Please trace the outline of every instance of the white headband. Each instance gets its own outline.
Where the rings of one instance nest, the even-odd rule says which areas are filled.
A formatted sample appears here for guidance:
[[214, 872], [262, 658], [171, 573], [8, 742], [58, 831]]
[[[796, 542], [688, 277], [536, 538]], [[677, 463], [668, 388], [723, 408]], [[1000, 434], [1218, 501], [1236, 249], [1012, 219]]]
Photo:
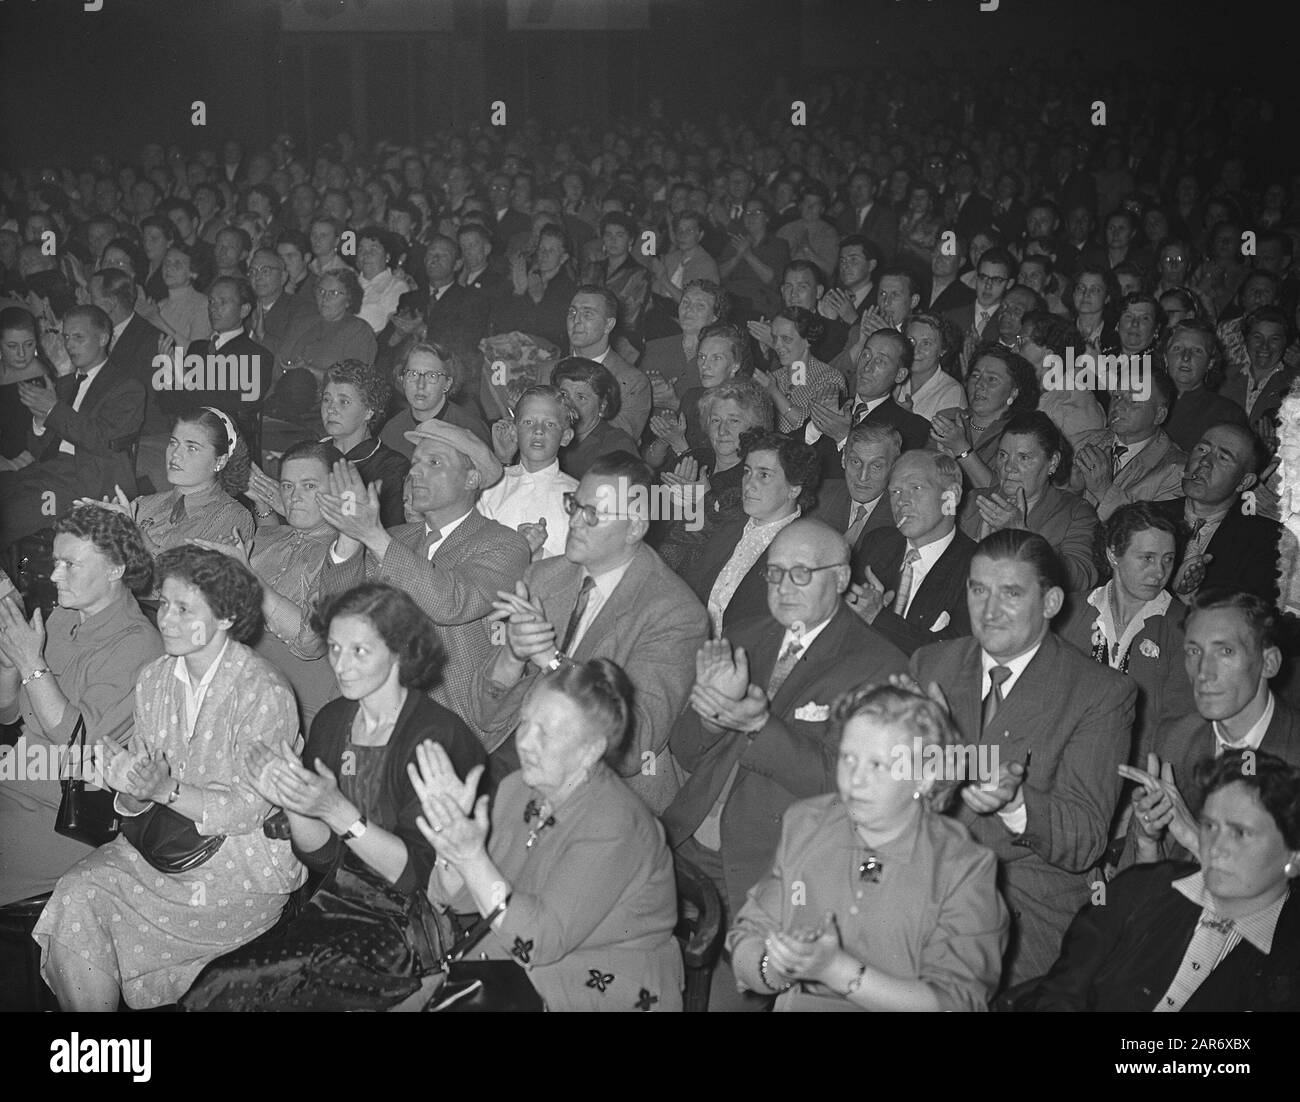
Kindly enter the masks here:
[[232, 456], [235, 451], [238, 437], [234, 423], [226, 413], [215, 407], [205, 406], [201, 408], [215, 415], [221, 422], [225, 430], [228, 443], [228, 454]]

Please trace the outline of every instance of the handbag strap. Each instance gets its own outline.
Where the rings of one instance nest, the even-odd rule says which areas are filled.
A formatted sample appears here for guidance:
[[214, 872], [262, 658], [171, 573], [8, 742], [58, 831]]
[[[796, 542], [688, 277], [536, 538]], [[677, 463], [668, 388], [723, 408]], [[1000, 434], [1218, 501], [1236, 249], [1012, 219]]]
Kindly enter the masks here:
[[444, 966], [461, 960], [479, 944], [490, 931], [494, 922], [504, 912], [509, 902], [508, 898], [496, 906], [488, 915], [479, 917], [466, 933], [456, 941], [443, 957], [441, 962]]
[[[63, 779], [72, 780], [84, 780], [84, 751], [86, 728], [84, 714], [78, 713], [75, 725], [67, 745], [68, 755], [64, 762], [64, 768], [68, 766], [75, 754], [77, 760], [75, 772]], [[80, 754], [76, 751], [80, 743]], [[64, 770], [60, 769], [60, 777]]]

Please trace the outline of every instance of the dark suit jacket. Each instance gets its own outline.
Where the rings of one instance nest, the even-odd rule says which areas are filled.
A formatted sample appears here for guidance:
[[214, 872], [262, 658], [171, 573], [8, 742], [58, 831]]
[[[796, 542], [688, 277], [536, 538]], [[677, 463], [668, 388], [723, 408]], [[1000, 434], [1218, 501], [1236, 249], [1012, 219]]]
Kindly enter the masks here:
[[158, 407], [152, 382], [155, 371], [154, 358], [159, 355], [159, 338], [162, 332], [138, 314], [134, 314], [116, 342], [110, 348], [110, 363], [125, 376], [138, 380], [147, 392], [145, 419], [141, 429], [142, 434], [167, 431], [170, 419]]
[[[1223, 586], [1242, 589], [1257, 594], [1274, 605], [1278, 600], [1278, 557], [1282, 526], [1267, 517], [1243, 515], [1239, 505], [1229, 511], [1204, 550], [1213, 557], [1206, 570], [1200, 589]], [[1153, 503], [1153, 507], [1178, 524], [1184, 525], [1185, 497], [1179, 497]]]
[[[312, 299], [304, 295], [282, 293], [275, 301], [270, 309], [261, 309], [262, 343], [275, 355], [279, 354], [280, 348], [294, 324], [304, 317], [311, 318], [318, 316]], [[255, 314], [259, 308], [255, 306]]]
[[[612, 597], [604, 604], [570, 656], [577, 663], [602, 656], [622, 666], [634, 688], [631, 729], [622, 754], [611, 764], [656, 813], [669, 806], [681, 782], [668, 750], [668, 734], [689, 693], [694, 675], [696, 653], [707, 636], [708, 615], [689, 589], [649, 547], [641, 546]], [[529, 663], [519, 681], [506, 687], [491, 681], [490, 673], [498, 653], [492, 647], [474, 672], [470, 722], [484, 733], [486, 746], [493, 755], [493, 772], [498, 778], [518, 766], [513, 737], [523, 697], [539, 675], [536, 666]], [[562, 630], [577, 603], [583, 568], [560, 555], [530, 564], [523, 576], [533, 601], [539, 602], [548, 621]]]
[[[1293, 370], [1284, 369], [1273, 374], [1264, 387], [1253, 408], [1248, 415], [1248, 424], [1252, 431], [1260, 434], [1265, 421], [1271, 419], [1275, 422], [1281, 404], [1297, 380], [1297, 375]], [[1245, 374], [1239, 374], [1223, 383], [1219, 392], [1221, 396], [1237, 403], [1244, 412], [1246, 407], [1247, 389], [1247, 378]]]
[[[126, 375], [110, 358], [88, 388], [79, 412], [71, 409], [76, 392], [75, 375], [64, 376], [54, 384], [58, 400], [46, 419], [43, 435], [28, 434], [28, 450], [52, 480], [52, 487], [60, 499], [69, 491], [76, 491], [74, 496], [112, 497], [115, 485], [120, 485], [129, 497], [135, 494], [134, 466], [128, 449], [139, 434], [144, 419], [145, 389], [139, 380]], [[61, 452], [58, 445], [65, 439], [77, 449], [73, 457]]]
[[504, 256], [512, 239], [520, 234], [529, 235], [532, 229], [532, 220], [526, 215], [513, 209], [508, 209], [503, 216], [498, 219], [496, 212], [491, 212], [489, 224], [494, 240], [494, 250]]
[[[964, 338], [974, 325], [977, 309], [974, 293], [968, 300], [959, 306], [945, 311], [944, 315], [955, 324]], [[983, 329], [978, 336], [979, 341], [996, 340], [997, 331], [993, 321], [996, 316], [996, 308], [989, 318]]]
[[929, 307], [929, 311], [943, 314], [949, 314], [973, 304], [975, 299], [975, 291], [965, 285], [960, 278], [956, 278], [945, 287], [937, 299]]
[[431, 293], [418, 290], [404, 293], [399, 300], [398, 313], [409, 312], [422, 313], [425, 319], [429, 338], [463, 355], [471, 355], [477, 352], [479, 343], [489, 332], [490, 301], [485, 294], [453, 282], [439, 300]]
[[428, 695], [467, 721], [482, 739], [487, 731], [475, 724], [472, 702], [474, 673], [493, 649], [492, 624], [487, 619], [498, 591], [513, 592], [515, 583], [522, 578], [531, 556], [526, 540], [516, 532], [473, 510], [437, 549], [431, 563], [422, 552], [426, 537], [424, 521], [390, 528], [392, 541], [381, 563], [363, 548], [342, 564], [334, 564], [332, 554], [326, 555], [320, 583], [321, 595], [339, 593], [368, 580], [386, 582], [406, 590], [435, 625], [445, 656], [440, 678]]
[[[250, 415], [260, 411], [270, 388], [275, 359], [270, 350], [243, 333], [226, 342], [214, 355], [219, 359], [223, 357], [239, 357], [256, 369], [252, 376], [255, 381], [256, 397], [246, 401], [238, 389], [208, 390], [162, 390], [157, 392], [158, 409], [169, 416], [188, 406], [209, 406], [220, 409], [235, 418]], [[186, 347], [186, 360], [192, 355], [205, 357], [209, 356], [210, 340], [199, 340]], [[240, 378], [232, 372], [231, 384], [238, 384]]]
[[[707, 608], [709, 595], [721, 571], [730, 559], [742, 536], [749, 518], [743, 515], [725, 526], [710, 539], [698, 556], [681, 570], [682, 579], [689, 585], [701, 603]], [[765, 550], [736, 588], [724, 612], [723, 625], [725, 631], [741, 621], [768, 613], [767, 584], [763, 574], [766, 564]]]
[[[1104, 905], [1088, 904], [1070, 925], [1058, 960], [1044, 979], [1015, 999], [1015, 1011], [1151, 1012], [1174, 980], [1195, 930], [1202, 909], [1172, 887], [1173, 882], [1197, 871], [1196, 864], [1165, 862], [1129, 869], [1108, 885]], [[1205, 979], [1183, 1007], [1183, 1011], [1300, 1011], [1300, 893], [1292, 891], [1279, 916], [1270, 953], [1267, 957], [1244, 938]]]
[[[1069, 579], [1071, 592], [1088, 592], [1096, 585], [1098, 576], [1094, 556], [1095, 533], [1099, 523], [1095, 509], [1078, 495], [1049, 484], [1026, 519], [1026, 528], [1043, 536], [1052, 546], [1064, 565]], [[981, 519], [976, 502], [980, 497], [992, 494], [998, 488], [994, 486], [973, 490], [963, 501], [959, 516], [960, 527], [976, 542], [980, 540]]]
[[[808, 514], [822, 520], [841, 533], [847, 533], [854, 504], [849, 494], [846, 480], [842, 478], [823, 482], [819, 488], [817, 506]], [[865, 556], [875, 537], [893, 527], [894, 520], [887, 492], [881, 494], [851, 549], [851, 564], [854, 578], [860, 577], [865, 569]]]
[[1164, 430], [1179, 447], [1188, 452], [1198, 443], [1205, 430], [1214, 425], [1226, 422], [1246, 426], [1247, 420], [1243, 406], [1202, 386], [1193, 391], [1177, 396], [1171, 413], [1163, 426]]
[[[1173, 769], [1174, 779], [1191, 813], [1198, 816], [1204, 801], [1204, 791], [1195, 778], [1195, 767], [1201, 762], [1215, 755], [1216, 741], [1211, 723], [1194, 712], [1162, 727], [1155, 735], [1152, 748], [1162, 763], [1171, 762]], [[1274, 693], [1274, 714], [1258, 749], [1280, 757], [1294, 767], [1300, 768], [1300, 714]], [[1161, 858], [1190, 859], [1196, 858], [1169, 836], [1159, 846]], [[1130, 835], [1134, 835], [1136, 829], [1130, 825]], [[1130, 838], [1130, 850], [1135, 839]]]
[[[694, 710], [687, 705], [673, 726], [670, 744], [675, 758], [691, 775], [662, 818], [671, 844], [677, 846], [692, 836], [717, 800], [733, 766], [740, 768], [725, 805], [721, 822], [722, 849], [729, 914], [736, 914], [749, 888], [770, 870], [780, 837], [782, 813], [795, 801], [834, 790], [838, 743], [830, 737], [829, 707], [840, 694], [866, 682], [879, 682], [904, 669], [905, 657], [841, 604], [825, 629], [804, 652], [771, 701], [769, 721], [757, 734], [707, 730]], [[768, 614], [739, 623], [727, 636], [734, 646], [743, 646], [748, 654], [751, 683], [766, 687], [786, 628]]]
[[1132, 681], [1088, 659], [1049, 633], [1004, 700], [990, 729], [982, 732], [981, 647], [973, 637], [924, 646], [913, 654], [910, 666], [921, 686], [941, 685], [962, 741], [997, 748], [1000, 768], [1032, 758], [1022, 785], [1028, 825], [1020, 836], [1013, 834], [997, 814], [976, 815], [957, 797], [957, 816], [968, 825], [976, 839], [999, 855], [1000, 884], [1013, 912], [1013, 936], [1004, 967], [1004, 984], [1010, 986], [1045, 973], [1055, 959], [1065, 930], [1090, 893], [1091, 871], [1104, 852], [1120, 792], [1119, 764], [1128, 762], [1136, 693]]
[[950, 220], [955, 219], [955, 227], [959, 236], [967, 240], [977, 231], [991, 227], [993, 222], [993, 204], [988, 198], [976, 191], [972, 191], [966, 198], [959, 210], [956, 206], [957, 199], [954, 193], [950, 198], [951, 210], [948, 215]]
[[856, 208], [850, 204], [840, 216], [838, 227], [842, 235], [860, 234], [873, 243], [880, 254], [880, 267], [891, 263], [897, 250], [897, 242], [899, 215], [888, 203], [877, 197], [864, 219], [859, 220]]
[[[867, 414], [862, 423], [895, 428], [900, 434], [904, 451], [924, 448], [929, 440], [931, 428], [928, 420], [900, 406], [891, 395]], [[822, 480], [843, 479], [843, 454], [835, 441], [824, 433], [813, 446], [821, 461]], [[802, 442], [805, 438], [807, 422], [788, 435]], [[855, 399], [851, 397], [841, 408], [841, 413], [848, 414], [851, 410]]]
[[[952, 542], [930, 569], [912, 598], [905, 618], [886, 607], [878, 613], [871, 626], [908, 655], [927, 643], [971, 635], [966, 589], [969, 564], [977, 545], [958, 529]], [[870, 567], [887, 592], [898, 592], [902, 564], [908, 545], [906, 538], [894, 526], [876, 531], [863, 562], [860, 575], [855, 564], [854, 581], [863, 582], [866, 567]]]

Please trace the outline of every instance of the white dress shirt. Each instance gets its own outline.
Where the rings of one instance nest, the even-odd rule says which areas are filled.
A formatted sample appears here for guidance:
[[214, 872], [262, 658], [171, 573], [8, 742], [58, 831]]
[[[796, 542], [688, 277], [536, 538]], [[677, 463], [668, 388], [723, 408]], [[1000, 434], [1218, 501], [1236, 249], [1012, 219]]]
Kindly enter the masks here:
[[[107, 362], [106, 359], [87, 371], [85, 377], [79, 385], [71, 405], [74, 412], [79, 412], [85, 396], [99, 373]], [[32, 433], [36, 436], [43, 436], [46, 430], [45, 425], [45, 419], [41, 418], [38, 423], [36, 418], [32, 420]], [[75, 446], [66, 440], [60, 441], [59, 452], [75, 456], [76, 452]]]
[[[568, 651], [570, 655], [577, 650], [580, 643], [606, 602], [612, 597], [631, 565], [632, 558], [623, 564], [599, 575], [593, 575], [584, 568], [583, 577], [592, 576], [594, 584], [589, 593], [587, 605], [570, 642]], [[568, 622], [555, 625], [557, 633], [565, 631]]]
[[[907, 542], [907, 549], [917, 551], [920, 557], [912, 563], [912, 579], [907, 603], [902, 614], [905, 617], [925, 578], [938, 560], [952, 544], [956, 536], [956, 525], [946, 535], [923, 546], [917, 547], [910, 538]], [[1004, 684], [1004, 697], [1006, 691]]]
[[[885, 395], [878, 398], [865, 402], [855, 396], [850, 404], [847, 415], [850, 422], [850, 429], [856, 419], [860, 416], [864, 417], [886, 400], [890, 395]], [[805, 430], [805, 442], [810, 446], [815, 444], [824, 434], [810, 419]], [[847, 443], [847, 437], [837, 442], [837, 449], [842, 453]]]
[[[991, 669], [995, 666], [1001, 665], [1010, 669], [1011, 673], [1002, 684], [1002, 694], [1004, 701], [1027, 666], [1038, 652], [1042, 644], [1041, 639], [1039, 643], [1023, 654], [1013, 659], [1000, 662], [981, 649], [981, 664], [982, 672], [980, 698], [982, 702], [992, 687]], [[996, 813], [1010, 832], [1017, 835], [1023, 834], [1027, 824], [1027, 808], [1022, 799], [1020, 806], [1013, 811], [1002, 809]]]
[[506, 467], [502, 479], [479, 496], [477, 507], [479, 512], [513, 530], [525, 523], [536, 523], [540, 517], [546, 519], [547, 539], [535, 559], [557, 556], [564, 552], [570, 520], [563, 507], [563, 494], [576, 492], [579, 481], [560, 471], [558, 459], [540, 471], [528, 472], [521, 463]]
[[940, 368], [915, 391], [911, 390], [911, 379], [906, 380], [894, 389], [894, 399], [906, 408], [905, 396], [910, 395], [912, 412], [930, 421], [935, 415], [945, 409], [954, 408], [964, 409], [967, 405], [967, 399], [961, 383]]
[[1258, 750], [1275, 713], [1275, 697], [1270, 690], [1266, 706], [1262, 715], [1241, 740], [1233, 741], [1228, 738], [1226, 732], [1218, 721], [1213, 721], [1212, 726], [1216, 741], [1215, 756], [1219, 757], [1227, 750]]
[[197, 686], [192, 682], [184, 656], [177, 657], [174, 666], [174, 677], [184, 685], [185, 710], [184, 721], [187, 742], [193, 737], [197, 720], [203, 701], [229, 646], [228, 638], [208, 669], [199, 680]]

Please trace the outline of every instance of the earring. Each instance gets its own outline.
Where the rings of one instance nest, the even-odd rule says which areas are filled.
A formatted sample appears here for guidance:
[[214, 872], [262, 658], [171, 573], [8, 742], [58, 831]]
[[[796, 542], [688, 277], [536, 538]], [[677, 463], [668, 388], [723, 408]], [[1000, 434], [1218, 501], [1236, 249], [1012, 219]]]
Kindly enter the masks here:
[[1296, 862], [1288, 861], [1284, 866], [1284, 873], [1287, 878], [1294, 878], [1300, 873], [1300, 869], [1297, 869]]
[[921, 794], [919, 790], [914, 790], [913, 797], [911, 797], [915, 800], [919, 800]]

